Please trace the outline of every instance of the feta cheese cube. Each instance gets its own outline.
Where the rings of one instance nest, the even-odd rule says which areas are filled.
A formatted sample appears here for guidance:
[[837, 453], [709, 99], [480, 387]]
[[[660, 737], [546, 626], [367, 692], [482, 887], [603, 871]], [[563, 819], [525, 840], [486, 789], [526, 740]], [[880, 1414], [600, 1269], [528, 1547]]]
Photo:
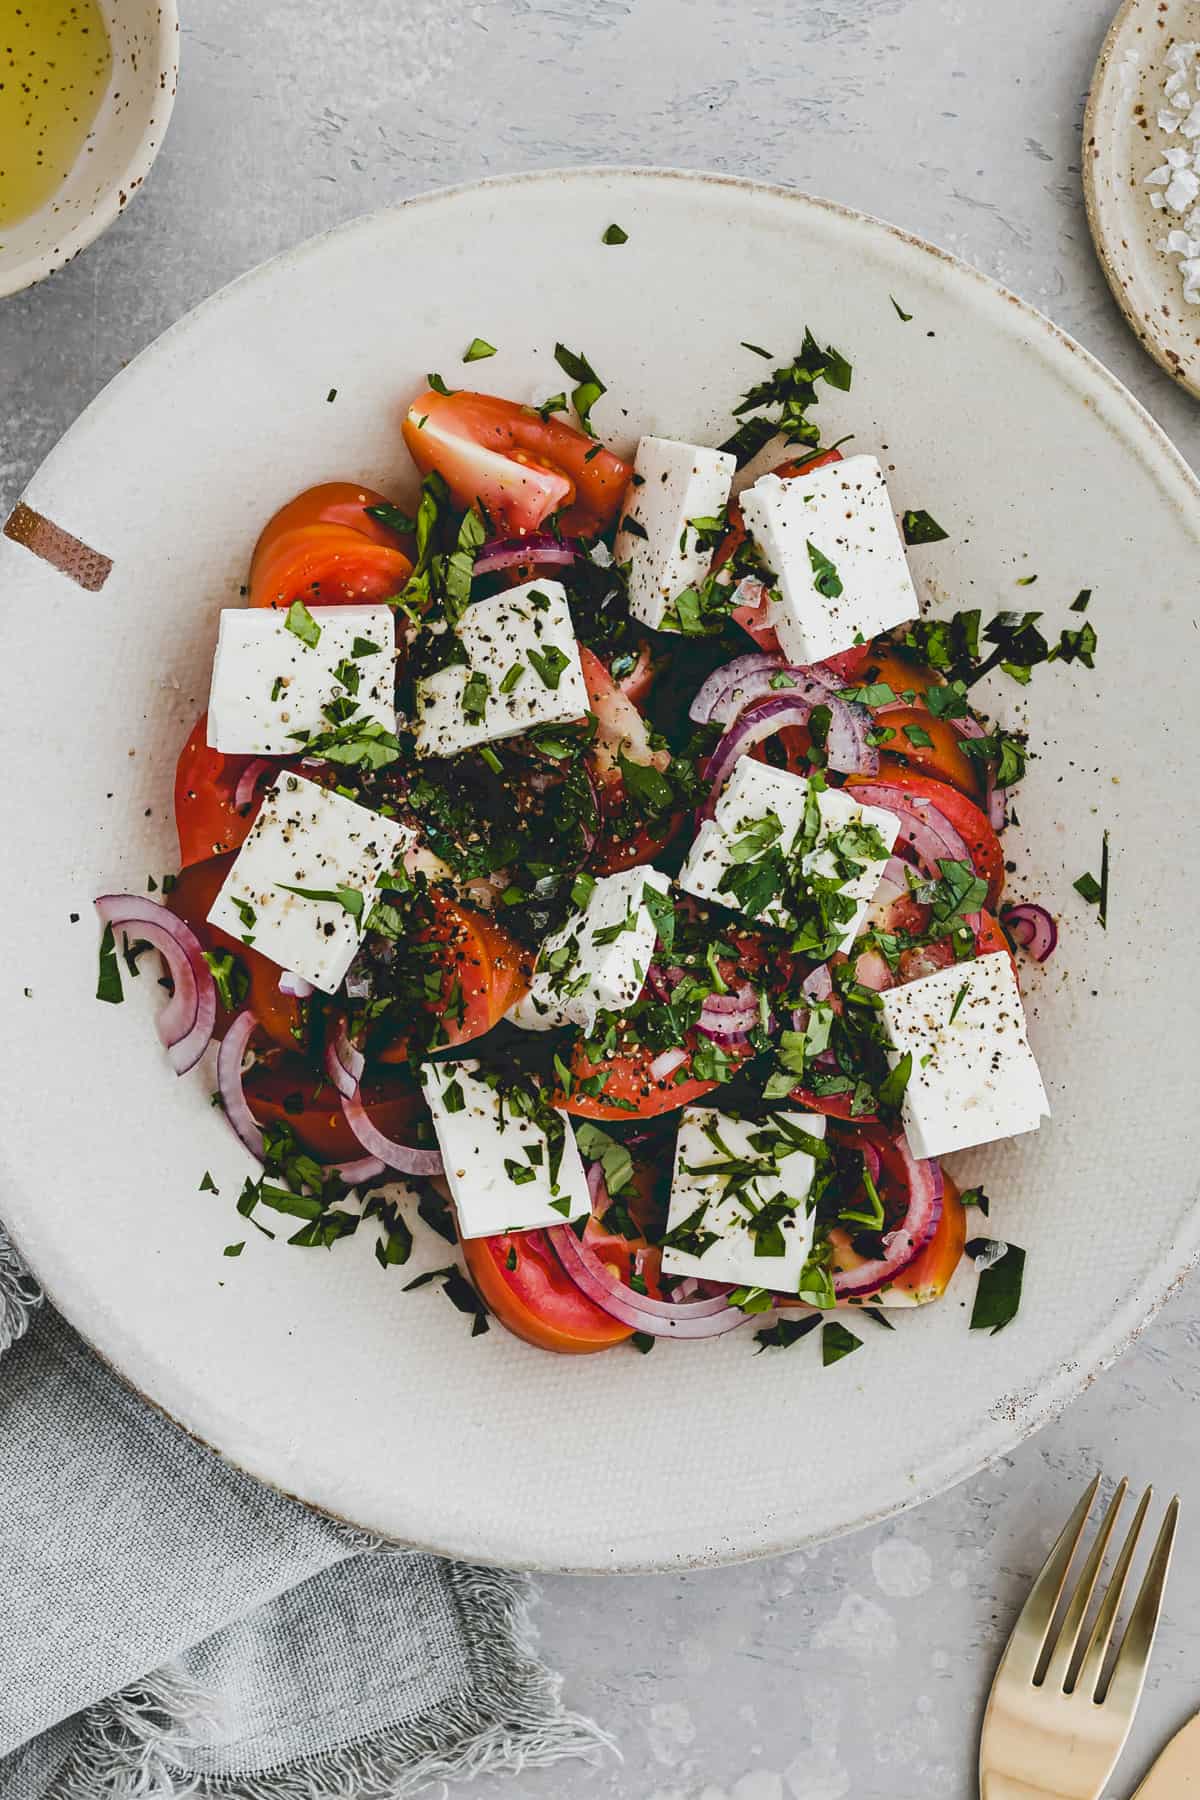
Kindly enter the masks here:
[[356, 951], [379, 891], [416, 836], [409, 828], [299, 776], [287, 774], [265, 794], [261, 809], [208, 914], [209, 922], [327, 993], [337, 993]]
[[860, 454], [788, 479], [767, 473], [740, 496], [748, 531], [777, 579], [768, 617], [788, 658], [801, 665], [813, 664], [917, 616], [919, 607], [882, 469], [876, 457]]
[[679, 629], [670, 620], [671, 604], [685, 588], [699, 585], [709, 573], [713, 551], [702, 547], [691, 520], [719, 515], [728, 501], [736, 465], [734, 454], [658, 437], [640, 438], [631, 483], [625, 497], [622, 522], [615, 541], [615, 560], [629, 566], [628, 588], [632, 616], [654, 629]]
[[646, 888], [663, 895], [669, 891], [669, 878], [646, 864], [596, 879], [589, 896], [560, 929], [543, 941], [529, 992], [509, 1009], [508, 1018], [525, 1029], [548, 1030], [569, 1023], [591, 1032], [598, 1012], [617, 1010], [630, 1004], [641, 992], [655, 946], [657, 926], [644, 897]]
[[[797, 1293], [813, 1240], [814, 1222], [807, 1204], [815, 1169], [815, 1154], [803, 1144], [825, 1138], [826, 1119], [821, 1115], [788, 1111], [774, 1114], [759, 1122], [741, 1121], [713, 1108], [685, 1106], [678, 1134], [662, 1268], [667, 1273]], [[761, 1165], [746, 1176], [723, 1174], [722, 1167], [746, 1162]], [[778, 1231], [751, 1229], [756, 1217], [766, 1208]], [[669, 1242], [678, 1233], [679, 1245]]]
[[588, 696], [565, 590], [559, 581], [539, 580], [470, 604], [455, 629], [467, 661], [446, 666], [416, 682], [418, 713], [416, 749], [419, 755], [448, 757], [481, 744], [519, 735], [537, 726], [580, 720], [588, 713]]
[[503, 1232], [549, 1228], [585, 1215], [591, 1210], [586, 1176], [569, 1119], [559, 1114], [564, 1128], [559, 1166], [551, 1174], [550, 1144], [543, 1126], [519, 1110], [522, 1095], [504, 1094], [485, 1076], [478, 1061], [425, 1062], [421, 1074], [462, 1236], [469, 1239]]
[[928, 1158], [1036, 1129], [1050, 1111], [1044, 1085], [1028, 1041], [1020, 993], [1009, 955], [993, 952], [881, 992], [883, 1023], [892, 1046], [887, 1055], [892, 1068], [909, 1052], [913, 1063], [902, 1106], [902, 1119], [913, 1153]]
[[349, 698], [357, 702], [359, 719], [376, 721], [391, 733], [395, 731], [395, 641], [392, 614], [387, 606], [349, 605], [311, 608], [309, 616], [319, 635], [313, 644], [287, 626], [288, 613], [267, 607], [226, 608], [221, 611], [209, 702], [207, 734], [209, 746], [224, 753], [262, 756], [297, 755], [302, 747], [296, 733], [314, 734], [330, 728], [324, 709], [334, 701]]
[[[848, 947], [860, 930], [901, 827], [898, 816], [883, 809], [854, 802], [852, 789], [817, 788], [815, 833], [809, 817], [809, 779], [743, 757], [734, 767], [710, 819], [703, 821], [677, 881], [684, 890], [785, 930], [805, 930], [819, 920], [815, 905], [795, 911], [795, 903], [815, 894], [812, 884], [795, 885], [801, 877], [812, 877], [823, 893], [833, 882], [843, 903], [827, 909], [828, 941], [812, 945], [822, 957]], [[761, 871], [763, 900], [757, 905], [750, 889], [754, 876]], [[767, 878], [773, 869], [786, 880], [783, 892]], [[834, 916], [852, 901], [855, 909], [844, 918]], [[743, 894], [724, 884], [730, 876]]]

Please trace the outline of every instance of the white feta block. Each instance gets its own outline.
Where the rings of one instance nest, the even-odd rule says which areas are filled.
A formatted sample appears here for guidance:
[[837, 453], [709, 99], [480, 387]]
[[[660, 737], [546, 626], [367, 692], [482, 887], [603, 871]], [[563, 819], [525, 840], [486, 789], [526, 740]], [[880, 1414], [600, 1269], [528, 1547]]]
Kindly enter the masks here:
[[559, 581], [538, 580], [469, 605], [455, 629], [468, 660], [444, 667], [416, 683], [418, 714], [415, 746], [419, 755], [448, 757], [482, 744], [519, 735], [537, 726], [560, 724], [581, 719], [588, 713], [588, 696], [565, 590]]
[[627, 490], [615, 545], [615, 561], [629, 565], [628, 591], [631, 615], [653, 629], [673, 629], [668, 613], [672, 602], [685, 589], [703, 582], [712, 563], [712, 550], [703, 548], [690, 521], [719, 515], [729, 499], [737, 459], [731, 453], [657, 437], [641, 437], [637, 450], [632, 480]]
[[914, 1155], [932, 1157], [1034, 1130], [1050, 1112], [1044, 1085], [1028, 1040], [1021, 998], [1011, 961], [1006, 952], [992, 952], [881, 992], [883, 1022], [892, 1047], [887, 1056], [892, 1067], [910, 1052], [912, 1064], [901, 1117]]
[[[854, 802], [852, 789], [820, 789], [816, 795], [820, 829], [814, 843], [806, 850], [796, 848], [804, 830], [810, 784], [807, 779], [744, 757], [735, 765], [710, 819], [704, 821], [688, 853], [677, 883], [686, 891], [738, 911], [748, 910], [736, 894], [720, 887], [729, 870], [755, 862], [756, 857], [779, 848], [801, 875], [838, 879], [842, 894], [857, 904], [853, 915], [840, 922], [837, 948], [846, 949], [860, 931], [900, 829], [899, 816], [880, 808]], [[784, 930], [794, 929], [798, 921], [783, 897], [778, 896], [748, 915]], [[856, 834], [843, 841], [847, 827], [872, 827], [880, 843], [863, 845]], [[838, 861], [855, 863], [862, 873], [842, 874]]]
[[[758, 1122], [741, 1121], [710, 1107], [684, 1107], [677, 1139], [666, 1235], [676, 1232], [699, 1249], [663, 1247], [663, 1272], [791, 1293], [799, 1292], [802, 1271], [813, 1244], [814, 1222], [807, 1203], [815, 1169], [814, 1154], [800, 1147], [792, 1133], [823, 1140], [827, 1123], [822, 1115], [783, 1111]], [[777, 1217], [784, 1253], [764, 1256], [758, 1247], [769, 1239], [751, 1229], [755, 1216], [768, 1206]], [[732, 1182], [720, 1169], [735, 1161], [760, 1162], [761, 1172]], [[708, 1244], [703, 1234], [715, 1234]]]
[[788, 479], [766, 473], [742, 494], [740, 502], [748, 530], [776, 579], [769, 617], [784, 653], [796, 663], [809, 666], [918, 616], [919, 606], [883, 473], [877, 458], [860, 454]]
[[207, 733], [209, 746], [227, 754], [296, 756], [303, 749], [296, 733], [314, 734], [330, 728], [324, 708], [347, 697], [357, 702], [359, 719], [376, 721], [388, 731], [395, 732], [395, 640], [392, 613], [387, 606], [349, 605], [311, 608], [309, 616], [319, 635], [313, 644], [287, 626], [288, 613], [267, 607], [228, 608], [221, 611], [209, 702]]
[[[266, 793], [259, 813], [208, 914], [208, 921], [328, 994], [338, 990], [358, 948], [364, 927], [381, 889], [416, 837], [409, 828], [297, 775], [287, 774]], [[334, 896], [316, 900], [288, 889]]]
[[590, 1032], [600, 1011], [614, 1011], [629, 1005], [641, 993], [655, 946], [657, 927], [644, 897], [647, 887], [661, 895], [669, 892], [669, 877], [647, 865], [642, 865], [597, 879], [583, 907], [576, 908], [565, 924], [542, 943], [529, 992], [509, 1009], [508, 1019], [525, 1029], [548, 1030], [570, 1022]]
[[569, 1119], [563, 1116], [565, 1131], [559, 1166], [552, 1177], [547, 1134], [540, 1125], [514, 1108], [512, 1095], [504, 1096], [485, 1077], [477, 1060], [425, 1063], [420, 1071], [462, 1237], [473, 1238], [506, 1232], [549, 1228], [590, 1213], [590, 1201], [585, 1172]]

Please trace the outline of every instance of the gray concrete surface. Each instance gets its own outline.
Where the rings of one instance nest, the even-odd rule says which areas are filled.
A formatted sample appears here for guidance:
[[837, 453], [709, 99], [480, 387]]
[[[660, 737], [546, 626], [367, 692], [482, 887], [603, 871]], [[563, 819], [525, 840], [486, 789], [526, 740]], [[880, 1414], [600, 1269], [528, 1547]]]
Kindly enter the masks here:
[[[0, 514], [66, 425], [127, 359], [214, 288], [281, 248], [360, 212], [439, 184], [529, 167], [605, 161], [708, 167], [797, 185], [879, 214], [947, 245], [1040, 306], [1118, 371], [1195, 462], [1200, 456], [1200, 416], [1127, 336], [1090, 251], [1079, 189], [1079, 127], [1088, 77], [1114, 0], [623, 0], [352, 0], [186, 0], [179, 106], [164, 153], [143, 195], [96, 247], [43, 286], [0, 305]], [[1031, 1575], [1085, 1475], [1097, 1466], [1185, 1493], [1184, 1528], [1150, 1689], [1110, 1800], [1128, 1794], [1157, 1745], [1200, 1703], [1200, 1406], [1200, 1337], [1194, 1288], [1183, 1292], [1133, 1351], [1055, 1426], [974, 1481], [900, 1521], [803, 1555], [729, 1571], [628, 1581], [545, 1580], [541, 1621], [546, 1656], [565, 1672], [567, 1698], [613, 1730], [625, 1760], [476, 1784], [475, 1800], [517, 1793], [542, 1800], [913, 1800], [971, 1795], [979, 1715], [993, 1664]]]

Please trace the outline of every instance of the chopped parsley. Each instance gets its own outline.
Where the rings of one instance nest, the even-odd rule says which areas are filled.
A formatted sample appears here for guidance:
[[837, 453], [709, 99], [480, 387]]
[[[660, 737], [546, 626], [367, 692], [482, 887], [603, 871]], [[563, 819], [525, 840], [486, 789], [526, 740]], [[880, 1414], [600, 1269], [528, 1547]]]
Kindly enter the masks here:
[[814, 579], [814, 587], [825, 599], [836, 599], [843, 594], [843, 585], [836, 567], [812, 541], [808, 539], [807, 548]]
[[463, 356], [462, 361], [467, 364], [480, 360], [486, 359], [497, 354], [496, 347], [477, 335], [472, 340]]
[[219, 1194], [219, 1190], [214, 1181], [210, 1172], [206, 1170], [199, 1186], [199, 1192], [210, 1192], [214, 1194]]
[[97, 1000], [117, 1004], [124, 1002], [124, 995], [119, 963], [116, 951], [113, 926], [109, 923], [105, 925], [99, 949], [99, 970], [96, 994]]
[[898, 318], [903, 322], [911, 322], [913, 315], [903, 309], [894, 297], [889, 295], [890, 302]]
[[[822, 349], [807, 329], [799, 352], [788, 365], [777, 367], [765, 380], [750, 387], [732, 413], [744, 423], [720, 448], [734, 454], [740, 467], [746, 463], [773, 437], [780, 433], [788, 444], [801, 443], [816, 448], [820, 442], [819, 428], [807, 416], [809, 408], [818, 401], [817, 380], [843, 392], [850, 389], [853, 369], [845, 357], [833, 347]], [[779, 415], [772, 419], [767, 412], [777, 409]]]
[[993, 1335], [1008, 1325], [1018, 1312], [1021, 1296], [1026, 1255], [1025, 1249], [1008, 1243], [997, 1257], [993, 1240], [975, 1239], [966, 1244], [967, 1253], [982, 1263], [970, 1323], [970, 1329], [989, 1329]]
[[221, 1006], [228, 1011], [238, 1011], [243, 1004], [249, 988], [249, 978], [243, 966], [231, 952], [203, 951], [203, 959], [211, 972]]
[[487, 1333], [489, 1325], [486, 1307], [474, 1288], [456, 1264], [427, 1271], [406, 1284], [403, 1291], [409, 1292], [439, 1281], [442, 1285], [442, 1290], [456, 1309], [473, 1318], [471, 1337]]
[[839, 1321], [828, 1321], [823, 1325], [821, 1350], [823, 1367], [829, 1367], [861, 1347], [862, 1340]]
[[570, 395], [581, 426], [588, 436], [596, 437], [591, 420], [591, 409], [607, 389], [583, 354], [571, 351], [561, 343], [555, 345], [555, 360], [567, 375], [577, 384]]
[[1097, 906], [1099, 923], [1103, 929], [1107, 927], [1110, 858], [1109, 851], [1109, 832], [1105, 830], [1102, 840], [1101, 872], [1099, 880], [1089, 872], [1082, 874], [1072, 883], [1075, 889], [1086, 902]]
[[570, 665], [570, 659], [558, 646], [548, 645], [543, 651], [532, 647], [528, 652], [528, 661], [540, 678], [544, 686], [557, 691], [562, 674]]
[[310, 901], [339, 904], [347, 914], [357, 922], [361, 922], [364, 908], [364, 896], [362, 890], [348, 886], [339, 886], [333, 889], [322, 890], [277, 883], [278, 888]]
[[780, 1315], [774, 1324], [755, 1333], [755, 1341], [759, 1348], [757, 1354], [768, 1348], [787, 1348], [797, 1342], [801, 1341], [820, 1326], [822, 1322], [819, 1314], [810, 1314], [797, 1318]]
[[619, 224], [611, 223], [602, 234], [602, 243], [611, 246], [622, 245], [628, 241], [628, 234]]
[[928, 512], [920, 509], [905, 511], [902, 516], [902, 526], [905, 543], [909, 545], [918, 545], [946, 540], [949, 535]]
[[484, 672], [476, 670], [470, 674], [463, 688], [461, 699], [461, 710], [465, 719], [472, 722], [479, 722], [485, 717], [490, 693], [490, 680]]

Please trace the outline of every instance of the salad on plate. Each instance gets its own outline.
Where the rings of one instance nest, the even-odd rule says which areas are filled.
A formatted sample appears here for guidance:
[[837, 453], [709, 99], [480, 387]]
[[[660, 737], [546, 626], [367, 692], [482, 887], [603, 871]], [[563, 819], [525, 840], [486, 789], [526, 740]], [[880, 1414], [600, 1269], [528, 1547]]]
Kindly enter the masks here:
[[[407, 1262], [417, 1219], [461, 1249], [462, 1261], [423, 1273], [484, 1331], [490, 1316], [540, 1348], [576, 1353], [725, 1334], [753, 1321], [758, 1347], [786, 1347], [820, 1327], [824, 1363], [855, 1349], [854, 1310], [880, 1323], [945, 1293], [988, 1197], [947, 1174], [942, 1157], [1037, 1128], [1050, 1109], [1023, 1017], [1017, 958], [1049, 956], [1056, 926], [1041, 905], [1005, 901], [1005, 796], [1025, 771], [1025, 740], [980, 716], [971, 689], [992, 668], [1023, 684], [1038, 662], [1091, 660], [1096, 635], [1084, 618], [1049, 643], [1034, 611], [922, 618], [907, 552], [947, 536], [928, 511], [898, 510], [878, 457], [848, 442], [823, 449], [813, 410], [823, 388], [850, 389], [851, 364], [806, 333], [800, 353], [749, 389], [720, 448], [643, 435], [630, 461], [605, 447], [591, 417], [605, 389], [585, 357], [557, 346], [573, 388], [534, 406], [429, 380], [401, 426], [421, 486], [415, 511], [349, 481], [304, 491], [269, 519], [253, 553], [243, 605], [218, 611], [209, 706], [182, 747], [174, 781], [181, 868], [145, 893], [102, 896], [99, 998], [117, 1000], [148, 954], [165, 964], [159, 1032], [179, 1076], [215, 1051], [216, 1103], [256, 1164], [236, 1204], [248, 1225], [306, 1247], [329, 1246], [373, 1219], [384, 1267]], [[971, 1323], [1000, 1327], [1016, 1312], [1024, 1252], [999, 1240], [972, 1239], [981, 1276]], [[494, 353], [477, 338], [464, 362]]]

